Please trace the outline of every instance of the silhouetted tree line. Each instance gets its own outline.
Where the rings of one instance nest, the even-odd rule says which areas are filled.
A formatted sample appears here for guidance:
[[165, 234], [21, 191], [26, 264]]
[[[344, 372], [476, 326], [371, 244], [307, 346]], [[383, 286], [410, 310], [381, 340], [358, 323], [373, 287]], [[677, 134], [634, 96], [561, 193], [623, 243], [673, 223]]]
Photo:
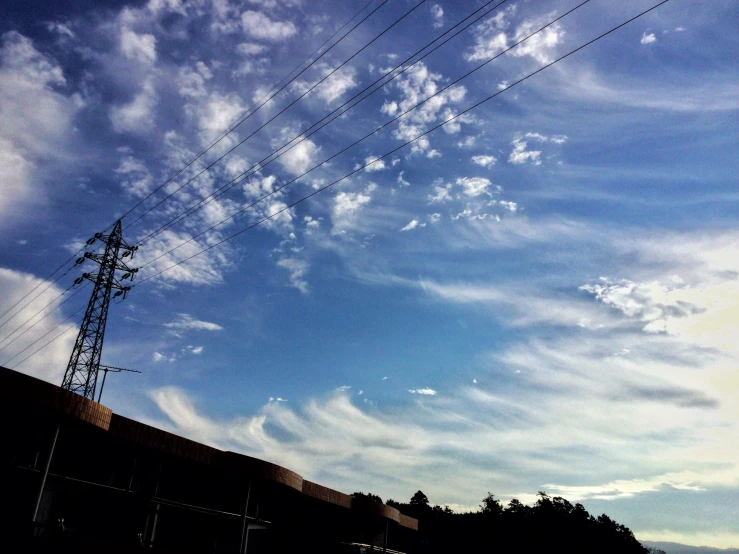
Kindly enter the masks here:
[[[581, 504], [573, 504], [561, 497], [551, 497], [543, 492], [539, 492], [537, 502], [532, 506], [527, 506], [515, 499], [510, 501], [506, 507], [490, 493], [482, 501], [479, 511], [457, 514], [447, 507], [431, 506], [425, 494], [418, 490], [407, 504], [389, 499], [387, 504], [398, 509], [405, 514], [418, 519], [421, 544], [421, 551], [432, 553], [469, 552], [508, 552], [518, 554], [537, 553], [551, 553], [648, 554], [649, 550], [637, 541], [630, 529], [603, 514], [597, 517], [589, 514]], [[380, 502], [381, 498], [375, 495], [355, 493]]]

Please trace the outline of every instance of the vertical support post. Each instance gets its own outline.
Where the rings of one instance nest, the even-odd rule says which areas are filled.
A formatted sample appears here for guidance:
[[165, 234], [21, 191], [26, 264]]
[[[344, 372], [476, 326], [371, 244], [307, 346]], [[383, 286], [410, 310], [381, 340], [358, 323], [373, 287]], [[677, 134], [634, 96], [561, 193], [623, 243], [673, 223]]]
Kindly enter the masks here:
[[239, 553], [243, 554], [247, 552], [248, 539], [249, 527], [247, 519], [248, 515], [248, 509], [250, 497], [251, 485], [251, 480], [249, 480], [247, 490], [244, 507], [242, 523], [242, 530], [239, 551]]
[[154, 508], [153, 521], [149, 541], [148, 548], [153, 548], [157, 530], [160, 508], [160, 503], [156, 502]]
[[389, 522], [387, 520], [385, 523], [385, 529], [383, 537], [383, 553], [385, 554], [387, 553], [388, 543]]
[[131, 468], [131, 471], [129, 481], [126, 490], [126, 492], [131, 492], [132, 487], [134, 479], [137, 463], [137, 456], [134, 456]]
[[33, 531], [36, 532], [36, 526], [39, 509], [45, 487], [45, 485], [50, 467], [60, 429], [60, 423], [57, 423], [51, 442], [49, 451], [41, 478], [40, 484], [32, 516]]
[[97, 402], [100, 403], [105, 383], [105, 381], [107, 377], [108, 370], [107, 369], [99, 368], [103, 370], [103, 377], [100, 390], [99, 393]]
[[[153, 543], [155, 539], [157, 527], [160, 508], [160, 503], [155, 501], [153, 511], [147, 509], [147, 515], [144, 530], [144, 548], [153, 548]], [[158, 469], [157, 478], [151, 500], [152, 502], [157, 497], [160, 480], [163, 467], [163, 463], [160, 463]], [[151, 527], [149, 524], [151, 520]]]

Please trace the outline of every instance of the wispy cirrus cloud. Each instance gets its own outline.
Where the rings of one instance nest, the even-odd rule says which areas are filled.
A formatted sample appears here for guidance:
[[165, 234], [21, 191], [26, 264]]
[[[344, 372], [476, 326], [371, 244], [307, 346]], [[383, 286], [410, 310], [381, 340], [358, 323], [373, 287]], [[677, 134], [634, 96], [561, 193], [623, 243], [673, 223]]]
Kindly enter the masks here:
[[197, 319], [190, 315], [185, 313], [180, 313], [174, 321], [163, 324], [167, 328], [179, 330], [194, 330], [217, 331], [224, 330], [221, 325], [215, 323]]

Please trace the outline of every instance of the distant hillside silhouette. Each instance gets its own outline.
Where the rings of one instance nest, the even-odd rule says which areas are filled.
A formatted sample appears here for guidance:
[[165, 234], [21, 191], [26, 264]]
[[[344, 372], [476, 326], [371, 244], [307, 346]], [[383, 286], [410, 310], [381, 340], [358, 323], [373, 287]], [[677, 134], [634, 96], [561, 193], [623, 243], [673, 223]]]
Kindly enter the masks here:
[[693, 546], [670, 542], [658, 541], [641, 541], [644, 546], [661, 550], [668, 554], [739, 554], [739, 548], [720, 549], [716, 548], [701, 546], [702, 547]]
[[[604, 514], [597, 517], [590, 515], [580, 503], [573, 505], [562, 497], [552, 497], [541, 491], [535, 505], [527, 506], [514, 499], [505, 508], [491, 493], [483, 500], [479, 511], [459, 514], [440, 506], [431, 506], [425, 494], [418, 490], [407, 504], [388, 499], [387, 504], [398, 508], [401, 512], [419, 520], [421, 551], [435, 554], [463, 552], [514, 552], [518, 554], [562, 553], [573, 554], [597, 552], [601, 554], [649, 554], [650, 550], [638, 542], [628, 528], [614, 521]], [[377, 495], [354, 494], [367, 496], [380, 501]]]

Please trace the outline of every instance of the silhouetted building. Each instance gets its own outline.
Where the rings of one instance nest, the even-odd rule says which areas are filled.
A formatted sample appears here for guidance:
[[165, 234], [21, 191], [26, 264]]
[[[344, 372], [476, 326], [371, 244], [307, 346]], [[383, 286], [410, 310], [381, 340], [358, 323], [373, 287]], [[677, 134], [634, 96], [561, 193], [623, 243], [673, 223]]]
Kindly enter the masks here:
[[248, 456], [213, 448], [112, 413], [109, 408], [45, 382], [5, 368], [0, 368], [1, 475], [5, 510], [0, 522], [3, 544], [13, 545], [14, 551], [129, 552], [150, 549], [167, 552], [250, 553], [283, 552], [360, 552], [360, 543], [374, 548], [413, 553], [419, 523], [392, 507], [363, 498], [356, 498], [311, 482], [286, 468]]

